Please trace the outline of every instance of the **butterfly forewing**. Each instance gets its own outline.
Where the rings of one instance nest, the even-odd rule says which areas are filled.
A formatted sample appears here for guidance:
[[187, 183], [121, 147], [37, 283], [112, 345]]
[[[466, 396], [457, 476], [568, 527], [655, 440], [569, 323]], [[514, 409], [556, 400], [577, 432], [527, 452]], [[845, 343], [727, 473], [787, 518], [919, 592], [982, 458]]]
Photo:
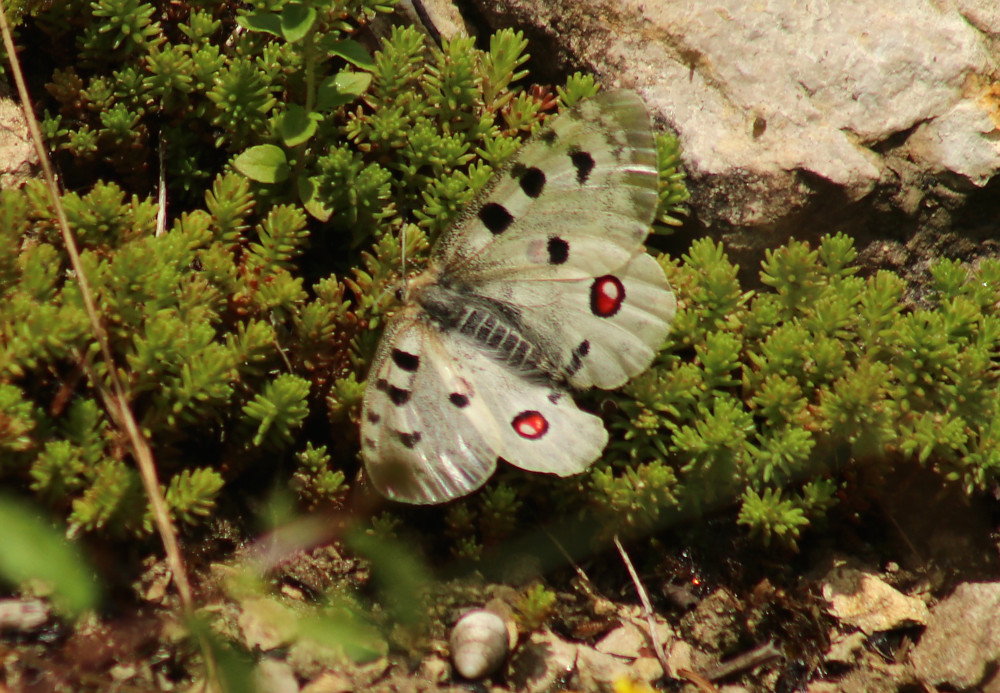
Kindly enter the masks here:
[[516, 305], [521, 321], [529, 325], [545, 326], [538, 337], [555, 365], [555, 372], [577, 390], [592, 387], [609, 389], [621, 386], [630, 378], [648, 368], [668, 332], [676, 311], [676, 302], [662, 269], [653, 258], [644, 253], [637, 253], [623, 266], [611, 273], [576, 281], [546, 281], [540, 278], [487, 282], [477, 287], [477, 294], [496, 298], [498, 304]]
[[[582, 243], [590, 236], [595, 244], [633, 254], [644, 242], [657, 205], [656, 150], [646, 110], [636, 95], [626, 92], [611, 92], [581, 104], [577, 109], [566, 112], [530, 139], [443, 236], [432, 254], [432, 262], [446, 272], [487, 274], [504, 270], [527, 274], [538, 268], [567, 272], [567, 278], [580, 277], [576, 266], [558, 262], [562, 246], [558, 239], [566, 240], [571, 233]], [[590, 259], [594, 273], [620, 267], [622, 258], [595, 252]], [[525, 253], [526, 246], [535, 252]]]
[[600, 419], [575, 407], [569, 388], [615, 388], [650, 365], [672, 322], [677, 305], [662, 268], [642, 248], [657, 205], [656, 153], [648, 115], [638, 96], [626, 92], [612, 92], [590, 100], [556, 118], [527, 143], [434, 247], [428, 270], [411, 284], [407, 304], [385, 332], [369, 376], [362, 416], [362, 455], [375, 487], [390, 498], [415, 503], [439, 503], [469, 493], [486, 482], [500, 458], [525, 470], [567, 475], [584, 471], [600, 454], [608, 439]]

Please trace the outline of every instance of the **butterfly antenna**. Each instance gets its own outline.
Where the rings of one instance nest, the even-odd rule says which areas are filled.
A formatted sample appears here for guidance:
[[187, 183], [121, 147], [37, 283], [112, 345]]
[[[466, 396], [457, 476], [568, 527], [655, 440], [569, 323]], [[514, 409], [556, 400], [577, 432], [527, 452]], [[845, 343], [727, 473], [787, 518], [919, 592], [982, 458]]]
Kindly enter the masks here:
[[401, 227], [400, 236], [401, 260], [402, 293], [405, 298], [407, 294], [406, 257], [406, 235], [407, 225], [405, 224]]
[[405, 282], [406, 272], [406, 227], [405, 223], [400, 232], [401, 256], [401, 267], [402, 275]]

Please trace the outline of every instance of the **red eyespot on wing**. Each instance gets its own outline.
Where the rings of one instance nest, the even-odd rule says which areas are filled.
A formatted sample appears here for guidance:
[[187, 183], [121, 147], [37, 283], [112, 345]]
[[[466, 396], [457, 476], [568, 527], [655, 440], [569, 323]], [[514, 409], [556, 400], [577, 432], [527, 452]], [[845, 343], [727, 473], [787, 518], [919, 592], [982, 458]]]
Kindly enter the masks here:
[[515, 431], [522, 437], [531, 440], [536, 440], [541, 438], [547, 433], [549, 426], [547, 419], [540, 413], [536, 411], [530, 410], [521, 412], [512, 420], [511, 424]]
[[620, 309], [625, 299], [625, 288], [621, 281], [613, 275], [605, 275], [594, 280], [591, 289], [591, 310], [594, 315], [605, 318], [614, 316]]

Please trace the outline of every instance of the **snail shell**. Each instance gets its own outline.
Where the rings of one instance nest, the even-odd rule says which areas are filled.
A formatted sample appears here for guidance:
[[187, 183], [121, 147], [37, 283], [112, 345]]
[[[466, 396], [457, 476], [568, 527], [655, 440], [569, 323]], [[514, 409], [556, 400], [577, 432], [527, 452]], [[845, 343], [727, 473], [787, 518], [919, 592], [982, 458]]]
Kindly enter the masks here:
[[494, 673], [504, 662], [511, 648], [511, 633], [503, 618], [490, 611], [479, 609], [468, 612], [462, 616], [452, 629], [450, 640], [452, 660], [455, 668], [462, 677], [472, 680], [482, 679]]

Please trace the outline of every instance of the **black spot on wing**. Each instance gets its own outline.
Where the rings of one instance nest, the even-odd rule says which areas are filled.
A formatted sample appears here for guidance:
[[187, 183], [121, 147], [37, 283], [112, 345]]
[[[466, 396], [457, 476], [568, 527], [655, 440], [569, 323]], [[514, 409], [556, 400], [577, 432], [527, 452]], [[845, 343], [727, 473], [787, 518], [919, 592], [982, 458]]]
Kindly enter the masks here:
[[558, 137], [553, 129], [547, 128], [539, 132], [538, 137], [540, 141], [550, 146], [554, 144], [558, 139]]
[[522, 164], [518, 163], [513, 166], [510, 173], [517, 179], [522, 190], [526, 196], [533, 199], [539, 197], [543, 191], [546, 183], [546, 177], [544, 173], [536, 167], [526, 167]]
[[381, 416], [376, 413], [370, 410], [367, 414], [367, 419], [370, 423], [375, 424], [379, 423], [381, 420]]
[[411, 395], [411, 391], [396, 387], [397, 386], [390, 386], [387, 392], [388, 395], [393, 404], [397, 406], [404, 406], [410, 399]]
[[449, 396], [449, 400], [451, 404], [459, 408], [465, 408], [469, 403], [469, 397], [463, 394], [459, 393], [451, 393]]
[[582, 359], [589, 353], [590, 345], [588, 340], [584, 340], [575, 347], [571, 353], [570, 363], [567, 370], [568, 370], [567, 376], [571, 376], [578, 372], [582, 367]]
[[569, 243], [561, 238], [553, 236], [548, 239], [547, 248], [549, 259], [549, 264], [558, 265], [565, 263], [569, 255]]
[[398, 367], [407, 372], [414, 372], [419, 368], [420, 356], [394, 348], [391, 353], [393, 361]]
[[418, 430], [413, 432], [399, 432], [399, 437], [400, 441], [404, 447], [411, 449], [415, 447], [417, 443], [421, 440], [422, 436]]
[[578, 183], [582, 185], [586, 183], [595, 166], [595, 162], [591, 154], [576, 148], [571, 148], [569, 154], [572, 164], [576, 170]]
[[494, 202], [491, 202], [484, 205], [479, 211], [478, 216], [486, 228], [495, 235], [503, 233], [511, 224], [515, 219], [504, 206]]

